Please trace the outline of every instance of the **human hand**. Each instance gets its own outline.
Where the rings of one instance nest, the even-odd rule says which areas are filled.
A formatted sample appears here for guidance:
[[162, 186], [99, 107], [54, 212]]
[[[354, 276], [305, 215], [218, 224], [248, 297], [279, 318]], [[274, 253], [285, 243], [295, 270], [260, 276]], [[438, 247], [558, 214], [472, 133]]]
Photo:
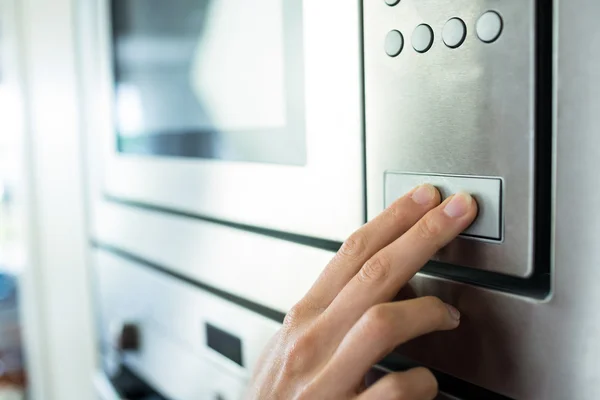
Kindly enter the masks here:
[[471, 224], [477, 213], [477, 203], [467, 194], [458, 194], [447, 199], [440, 205], [440, 193], [432, 185], [421, 185], [395, 202], [382, 213], [349, 237], [308, 292], [287, 314], [283, 326], [266, 348], [256, 368], [248, 393], [248, 399], [339, 399], [382, 400], [387, 399], [420, 400], [433, 399], [437, 394], [437, 381], [428, 369], [422, 368], [388, 374], [369, 388], [364, 387], [364, 377], [371, 367], [396, 347], [404, 342], [433, 331], [456, 329], [460, 322], [460, 312], [435, 297], [425, 297], [399, 302], [390, 302], [399, 291], [430, 258]]

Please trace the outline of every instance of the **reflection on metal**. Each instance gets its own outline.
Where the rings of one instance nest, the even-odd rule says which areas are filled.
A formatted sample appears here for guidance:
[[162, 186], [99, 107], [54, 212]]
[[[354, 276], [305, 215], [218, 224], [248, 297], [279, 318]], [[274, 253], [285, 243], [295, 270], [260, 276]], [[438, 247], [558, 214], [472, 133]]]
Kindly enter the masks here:
[[[432, 334], [401, 347], [396, 352], [457, 379], [513, 399], [595, 399], [600, 392], [600, 355], [597, 283], [600, 279], [600, 214], [593, 212], [600, 203], [600, 189], [594, 184], [600, 145], [600, 100], [599, 53], [592, 48], [600, 30], [596, 20], [600, 4], [591, 0], [554, 1], [554, 22], [545, 14], [537, 36], [533, 34], [533, 19], [548, 2], [503, 2], [504, 29], [495, 43], [482, 43], [471, 28], [490, 2], [461, 0], [448, 10], [433, 1], [402, 1], [392, 8], [379, 1], [365, 2], [367, 185], [370, 217], [383, 207], [384, 170], [448, 173], [501, 177], [505, 185], [505, 243], [498, 244], [457, 241], [451, 247], [472, 258], [478, 273], [460, 275], [478, 282], [473, 286], [423, 272], [415, 276], [401, 296], [436, 295], [459, 308], [463, 316], [459, 330]], [[305, 2], [306, 17], [314, 23], [307, 35], [307, 62], [308, 166], [297, 170], [271, 166], [119, 157], [109, 150], [105, 167], [107, 190], [113, 196], [160, 206], [144, 209], [105, 201], [98, 186], [93, 193], [93, 238], [160, 265], [177, 274], [284, 313], [305, 293], [334, 252], [235, 228], [234, 223], [340, 242], [362, 219], [363, 186], [360, 137], [360, 74], [354, 63], [361, 51], [354, 39], [336, 41], [345, 57], [323, 64], [332, 47], [332, 37], [317, 34], [336, 21], [341, 32], [357, 34], [358, 17], [344, 1]], [[149, 278], [149, 292], [171, 285], [178, 288], [163, 298], [103, 293], [102, 301], [126, 302], [129, 306], [111, 309], [141, 314], [155, 312], [149, 322], [173, 337], [172, 341], [155, 335], [157, 353], [129, 358], [130, 364], [154, 382], [186, 399], [183, 389], [201, 390], [183, 375], [168, 379], [150, 369], [178, 361], [182, 346], [193, 345], [200, 351], [198, 315], [175, 321], [167, 311], [170, 300], [186, 297], [187, 290], [171, 280]], [[437, 35], [432, 47], [418, 57], [410, 47], [392, 59], [385, 54], [382, 41], [391, 24], [396, 29], [427, 22]], [[438, 40], [443, 23], [456, 15], [465, 21], [468, 36], [458, 49], [450, 49]], [[95, 267], [112, 269], [118, 282], [134, 264], [99, 252]], [[546, 69], [534, 69], [534, 52], [553, 43], [553, 62], [539, 64]], [[398, 78], [396, 63], [406, 62], [419, 79]], [[110, 127], [100, 119], [89, 135], [100, 132], [111, 138]], [[257, 353], [270, 329], [254, 337], [257, 343], [248, 347]], [[129, 291], [142, 278], [123, 283], [119, 294]], [[96, 167], [103, 161], [93, 145], [90, 152]], [[185, 213], [209, 216], [212, 220], [187, 218]], [[221, 321], [236, 324], [245, 318], [240, 315]], [[191, 368], [201, 362], [190, 356], [186, 364]], [[170, 214], [159, 211], [162, 207], [184, 211]], [[456, 267], [436, 264], [437, 272]], [[245, 324], [248, 333], [262, 323]], [[533, 78], [547, 84], [534, 89]], [[481, 286], [502, 286], [502, 292]], [[553, 26], [555, 42], [548, 41]], [[105, 86], [103, 108], [108, 102]], [[103, 288], [115, 287], [104, 280]], [[553, 71], [553, 86], [547, 81]], [[544, 183], [540, 192], [535, 183]]]
[[285, 164], [290, 165], [305, 165], [306, 159], [303, 23], [302, 3], [298, 1], [263, 0], [259, 3], [203, 0], [199, 1], [181, 1], [166, 3], [159, 0], [112, 0], [111, 5], [111, 23], [116, 111], [114, 136], [118, 137], [118, 150], [123, 153]]
[[[293, 80], [293, 90], [286, 94], [287, 103], [286, 118], [297, 118], [304, 121], [302, 140], [306, 146], [306, 162], [296, 166], [253, 162], [225, 162], [218, 160], [139, 156], [117, 153], [114, 144], [114, 128], [112, 124], [112, 94], [113, 84], [108, 7], [109, 0], [99, 0], [94, 11], [95, 19], [81, 26], [84, 52], [92, 69], [86, 72], [87, 90], [97, 97], [93, 99], [96, 124], [90, 124], [90, 136], [94, 142], [95, 156], [103, 155], [103, 188], [108, 194], [130, 200], [142, 201], [230, 221], [332, 240], [340, 241], [364, 222], [364, 185], [363, 172], [361, 52], [360, 45], [360, 2], [353, 0], [351, 7], [346, 0], [331, 0], [315, 3], [296, 0], [283, 2], [285, 28], [301, 33], [303, 57], [301, 62], [286, 54], [286, 73], [304, 78]], [[251, 144], [268, 149], [271, 157], [275, 154], [283, 155], [298, 148], [297, 140], [283, 141], [284, 149], [270, 148], [276, 143], [264, 132], [252, 137]], [[158, 146], [166, 145], [162, 136], [152, 137]], [[286, 45], [284, 51], [299, 51], [298, 46]], [[299, 91], [303, 92], [304, 100], [300, 105], [293, 102], [300, 100]], [[331, 29], [331, 22], [336, 20], [336, 29]], [[188, 148], [184, 137], [180, 145]], [[261, 155], [253, 161], [262, 161]]]
[[[123, 365], [133, 369], [167, 398], [182, 400], [209, 399], [218, 394], [232, 400], [241, 398], [258, 357], [269, 340], [279, 328], [280, 324], [161, 273], [102, 251], [96, 251], [94, 256], [97, 290], [99, 294], [99, 310], [103, 328], [109, 326], [111, 321], [135, 320], [144, 342], [137, 351], [126, 353], [122, 360]], [[233, 344], [242, 348], [226, 349], [227, 343], [221, 343], [217, 352], [213, 349], [207, 332], [204, 328], [206, 324], [225, 330], [239, 339]], [[114, 349], [113, 336], [104, 328], [101, 332], [101, 342], [106, 356]], [[228, 354], [238, 351], [243, 360], [231, 360], [220, 352]], [[143, 296], [148, 293], [160, 293], [160, 296]]]
[[[458, 49], [449, 49], [441, 40], [442, 29], [450, 17], [460, 17], [468, 27], [474, 26], [477, 17], [490, 8], [489, 2], [464, 0], [452, 2], [452, 7], [443, 7], [441, 2], [408, 0], [391, 10], [374, 1], [364, 3], [366, 152], [367, 156], [367, 200], [370, 219], [383, 210], [384, 200], [384, 172], [389, 171], [500, 177], [504, 180], [504, 220], [507, 233], [503, 245], [460, 239], [450, 245], [443, 260], [455, 264], [526, 278], [534, 274], [534, 197], [536, 185], [534, 178], [535, 163], [534, 156], [537, 136], [546, 136], [546, 132], [536, 130], [536, 105], [546, 103], [534, 101], [538, 74], [536, 70], [536, 1], [506, 1], [496, 7], [505, 16], [507, 27], [500, 38], [492, 44], [482, 43], [470, 29], [464, 42]], [[407, 35], [423, 23], [430, 25], [436, 36], [435, 44], [424, 54], [408, 50], [396, 58], [389, 58], [382, 49], [382, 38], [391, 29], [401, 29]], [[540, 25], [551, 23], [547, 19], [539, 18]], [[544, 68], [551, 68], [550, 61], [544, 60]], [[550, 165], [540, 165], [546, 172]]]

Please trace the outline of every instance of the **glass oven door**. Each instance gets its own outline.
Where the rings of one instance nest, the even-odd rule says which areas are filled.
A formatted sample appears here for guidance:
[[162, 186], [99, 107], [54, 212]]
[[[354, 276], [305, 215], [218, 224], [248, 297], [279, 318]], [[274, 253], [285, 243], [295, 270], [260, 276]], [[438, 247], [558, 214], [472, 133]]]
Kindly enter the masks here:
[[181, 0], [166, 2], [162, 0], [112, 0], [112, 42], [115, 89], [117, 148], [123, 154], [149, 154], [153, 155], [301, 165], [306, 163], [302, 10], [302, 2], [274, 0], [249, 1]]
[[364, 200], [360, 18], [358, 1], [336, 0], [309, 2], [298, 0], [179, 0], [167, 2], [160, 0], [102, 0], [99, 24], [102, 73], [99, 81], [106, 96], [100, 111], [110, 115], [110, 123], [101, 128], [105, 153], [105, 192], [112, 197], [154, 205], [218, 219], [332, 240], [341, 240], [364, 221]]

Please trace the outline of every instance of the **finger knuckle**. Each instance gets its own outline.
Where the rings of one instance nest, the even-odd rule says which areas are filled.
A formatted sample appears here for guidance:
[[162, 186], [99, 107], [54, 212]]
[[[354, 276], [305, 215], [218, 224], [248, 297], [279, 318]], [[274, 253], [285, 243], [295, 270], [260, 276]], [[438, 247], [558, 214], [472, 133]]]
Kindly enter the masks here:
[[403, 201], [403, 197], [393, 203], [387, 208], [383, 212], [390, 218], [396, 221], [403, 221], [407, 220], [408, 213], [407, 208]]
[[442, 230], [442, 226], [434, 214], [427, 214], [418, 222], [417, 227], [417, 233], [419, 237], [425, 240], [433, 240], [437, 238], [440, 234]]
[[316, 339], [313, 334], [309, 332], [305, 332], [291, 342], [285, 354], [282, 364], [282, 370], [285, 376], [291, 378], [300, 375], [307, 369], [310, 362], [312, 360], [316, 345]]
[[358, 274], [357, 277], [360, 282], [367, 283], [373, 283], [385, 280], [389, 275], [391, 268], [391, 262], [388, 257], [380, 254], [375, 256], [369, 260], [363, 265]]
[[283, 324], [284, 327], [293, 327], [297, 325], [301, 319], [303, 314], [305, 313], [305, 306], [300, 302], [292, 307], [285, 316]]
[[363, 257], [366, 251], [368, 244], [368, 239], [364, 233], [357, 231], [350, 236], [343, 244], [339, 250], [339, 254], [347, 257], [353, 259], [359, 259]]
[[392, 317], [387, 307], [381, 304], [372, 307], [363, 315], [363, 328], [368, 330], [369, 335], [375, 340], [380, 340], [385, 338], [389, 333], [392, 323]]

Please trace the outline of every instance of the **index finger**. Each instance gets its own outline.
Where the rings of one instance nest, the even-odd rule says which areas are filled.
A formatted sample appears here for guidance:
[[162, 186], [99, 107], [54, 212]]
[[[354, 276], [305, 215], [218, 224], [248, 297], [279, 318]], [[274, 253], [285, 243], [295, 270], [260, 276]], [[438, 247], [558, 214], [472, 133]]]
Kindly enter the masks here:
[[322, 315], [323, 322], [337, 327], [336, 331], [343, 335], [371, 306], [390, 300], [422, 267], [433, 255], [458, 235], [472, 223], [476, 216], [477, 206], [473, 198], [464, 192], [448, 198], [439, 206], [429, 212], [402, 236], [378, 252], [366, 262], [358, 272], [348, 283]]
[[364, 263], [380, 250], [391, 243], [404, 233], [429, 211], [440, 203], [440, 194], [434, 186], [425, 184], [415, 188], [394, 202], [382, 213], [353, 233], [345, 242], [315, 282], [302, 301], [309, 303], [311, 309], [322, 310], [329, 306], [331, 302], [360, 269]]

